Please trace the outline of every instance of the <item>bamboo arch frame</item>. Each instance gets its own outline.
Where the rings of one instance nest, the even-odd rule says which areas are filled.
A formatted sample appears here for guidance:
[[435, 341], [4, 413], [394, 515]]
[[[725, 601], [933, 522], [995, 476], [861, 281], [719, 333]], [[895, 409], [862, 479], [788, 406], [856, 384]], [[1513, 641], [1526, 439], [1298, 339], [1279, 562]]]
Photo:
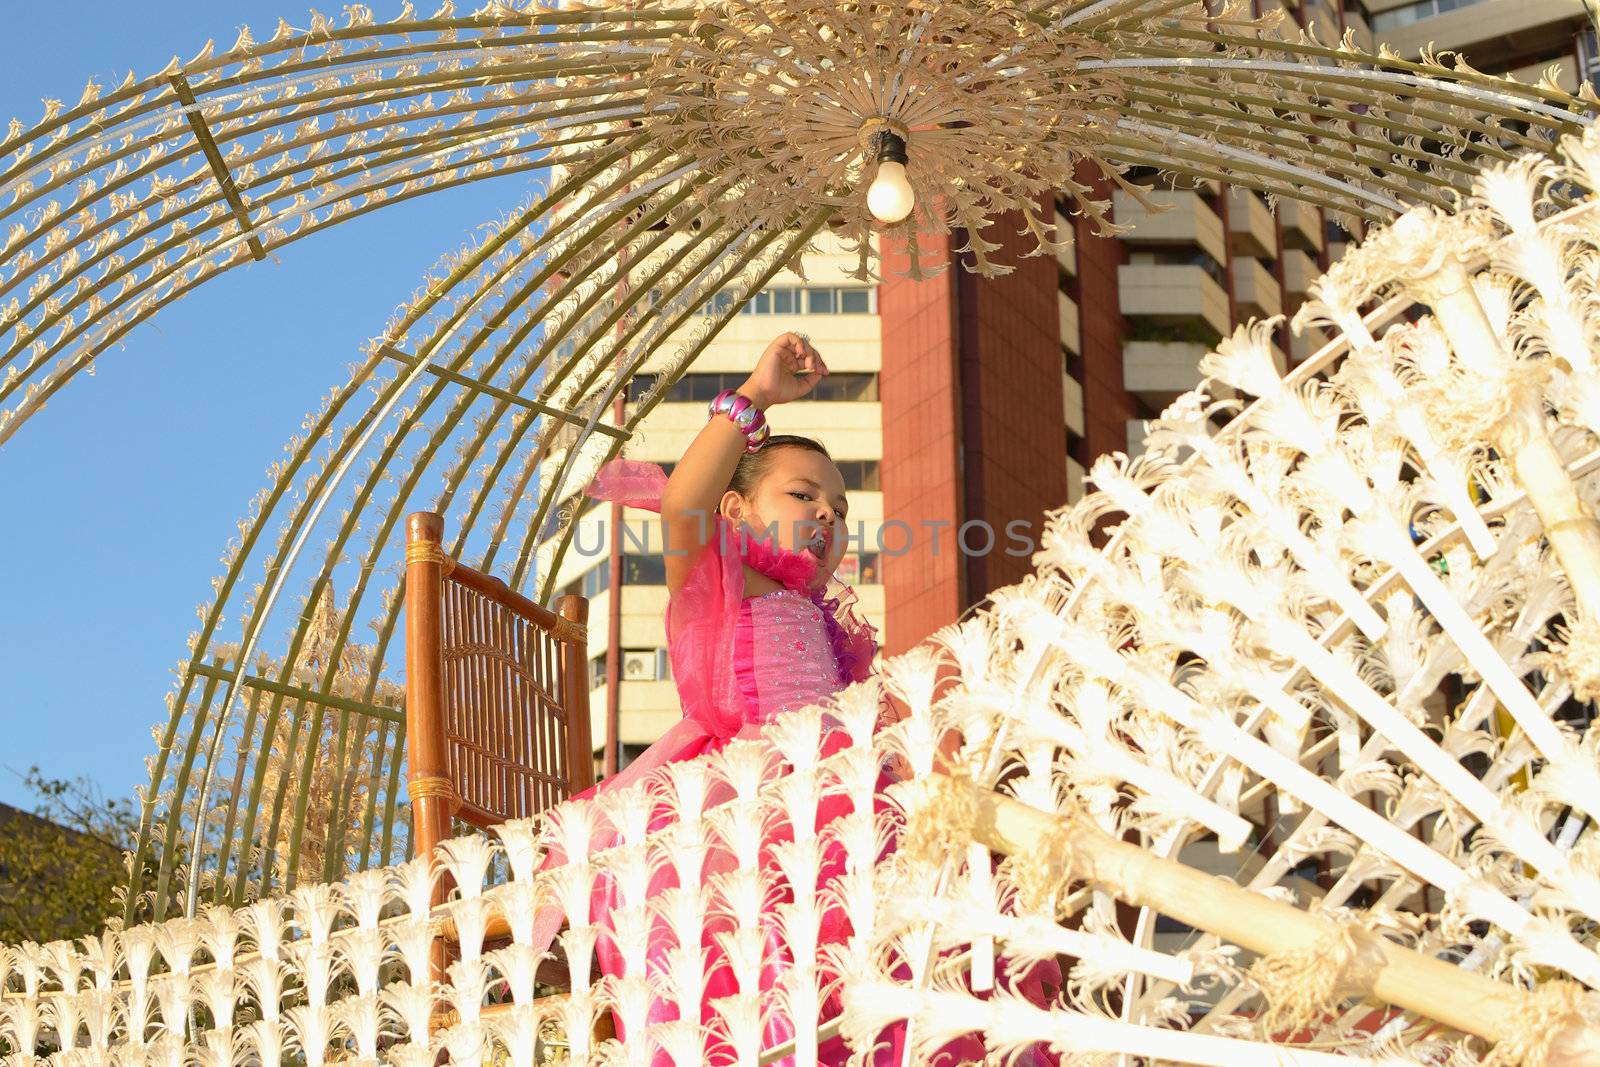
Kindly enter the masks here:
[[[256, 42], [251, 35], [107, 92], [92, 84], [71, 108], [52, 103], [37, 126], [14, 122], [0, 148], [0, 444], [127, 331], [215, 275], [383, 205], [505, 174], [559, 168], [545, 188], [478, 245], [446, 260], [307, 421], [253, 504], [194, 639], [152, 762], [127, 917], [163, 916], [184, 884], [186, 905], [248, 897], [397, 856], [400, 739], [383, 696], [399, 602], [391, 548], [400, 515], [419, 506], [452, 511], [453, 552], [487, 570], [500, 560], [512, 585], [546, 601], [573, 525], [562, 515], [553, 554], [537, 558], [555, 504], [627, 439], [732, 314], [700, 320], [694, 310], [720, 288], [740, 302], [802, 253], [832, 215], [800, 204], [785, 228], [729, 227], [714, 206], [739, 192], [679, 145], [653, 143], [638, 133], [652, 94], [666, 89], [650, 65], [675, 37], [696, 28], [694, 8], [575, 9], [493, 5], [463, 18], [448, 5], [432, 17], [376, 22], [364, 7]], [[1100, 152], [1109, 173], [1137, 164], [1326, 203], [1349, 219], [1382, 220], [1408, 202], [1440, 202], [1469, 181], [1475, 160], [1500, 159], [1583, 127], [1597, 102], [1442, 64], [1263, 36], [1184, 0], [1104, 0], [1056, 5], [1039, 13], [1103, 43], [1127, 86], [1131, 118]], [[314, 765], [326, 755], [336, 774], [365, 765], [366, 785], [334, 799], [321, 870], [299, 870]], [[673, 367], [617, 426], [608, 410], [648, 351], [687, 329]], [[259, 658], [274, 612], [295, 589], [307, 602], [281, 652]], [[679, 260], [640, 279], [618, 267], [673, 239], [686, 242]], [[244, 618], [236, 641], [224, 641], [223, 613]], [[364, 617], [378, 636], [364, 647], [350, 636]], [[268, 776], [271, 740], [282, 739], [283, 767]], [[318, 532], [331, 538], [319, 562], [306, 550]], [[311, 650], [321, 670], [306, 678], [296, 668]], [[343, 604], [328, 597], [335, 578], [349, 583]], [[322, 644], [311, 629], [326, 599]], [[343, 562], [365, 531], [359, 561]]]

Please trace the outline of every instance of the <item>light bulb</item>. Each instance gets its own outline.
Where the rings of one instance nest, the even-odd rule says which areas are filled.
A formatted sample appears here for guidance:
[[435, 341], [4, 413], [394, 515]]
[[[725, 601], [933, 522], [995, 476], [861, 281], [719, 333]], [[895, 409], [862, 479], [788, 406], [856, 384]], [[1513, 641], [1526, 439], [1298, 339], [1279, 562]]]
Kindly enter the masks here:
[[884, 224], [898, 223], [910, 214], [915, 204], [915, 193], [908, 179], [904, 163], [888, 160], [879, 163], [876, 177], [867, 192], [867, 202], [870, 212]]

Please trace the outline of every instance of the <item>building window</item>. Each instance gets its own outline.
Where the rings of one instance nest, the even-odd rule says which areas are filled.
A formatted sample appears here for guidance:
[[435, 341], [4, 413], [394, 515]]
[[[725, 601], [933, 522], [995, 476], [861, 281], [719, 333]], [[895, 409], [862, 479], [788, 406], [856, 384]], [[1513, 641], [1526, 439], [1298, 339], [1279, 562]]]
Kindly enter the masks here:
[[1064, 372], [1081, 384], [1085, 379], [1085, 370], [1084, 361], [1081, 353], [1075, 353], [1063, 348], [1063, 364]]
[[878, 376], [873, 373], [854, 373], [842, 372], [826, 375], [816, 383], [808, 398], [816, 400], [845, 401], [878, 401]]
[[880, 556], [876, 551], [864, 553], [850, 553], [843, 557], [835, 573], [837, 579], [849, 585], [874, 585], [881, 584]]
[[1593, 27], [1585, 29], [1578, 37], [1579, 79], [1600, 87], [1600, 42], [1597, 38], [1596, 32]]
[[858, 580], [862, 584], [881, 584], [880, 558], [878, 552], [861, 553], [859, 571], [860, 576]]
[[1419, 0], [1415, 2], [1371, 15], [1371, 28], [1378, 33], [1383, 33], [1478, 3], [1481, 0]]
[[839, 290], [839, 313], [844, 314], [870, 314], [871, 295], [870, 290], [863, 288], [847, 288]]
[[[749, 377], [747, 372], [712, 373], [686, 373], [670, 386], [663, 399], [667, 402], [682, 403], [707, 403], [725, 389], [736, 389]], [[875, 401], [879, 399], [877, 373], [838, 372], [827, 375], [819, 381], [810, 395], [811, 399], [842, 401]]]
[[641, 400], [647, 392], [655, 386], [659, 376], [652, 374], [636, 374], [629, 381], [626, 392], [626, 400], [631, 402]]
[[835, 462], [842, 475], [847, 490], [880, 491], [880, 460], [844, 460]]
[[736, 388], [749, 376], [733, 373], [691, 373], [681, 376], [670, 388], [664, 400], [670, 402], [686, 402], [707, 403], [725, 389]]
[[1066, 431], [1066, 450], [1069, 457], [1086, 469], [1090, 464], [1090, 459], [1087, 440], [1068, 427]]
[[[871, 314], [875, 312], [876, 292], [872, 286], [807, 286], [803, 287], [771, 287], [760, 291], [747, 300], [739, 311], [741, 315], [849, 314]], [[716, 294], [702, 306], [702, 314], [712, 316], [725, 314], [732, 305], [733, 295], [726, 290]]]
[[663, 555], [658, 554], [625, 554], [622, 558], [622, 585], [664, 585], [666, 581]]
[[609, 559], [602, 559], [598, 565], [585, 573], [582, 578], [582, 594], [589, 599], [593, 599], [601, 592], [606, 591], [610, 587]]
[[606, 684], [606, 666], [607, 656], [603, 652], [590, 658], [588, 662], [589, 666], [589, 688], [592, 690]]

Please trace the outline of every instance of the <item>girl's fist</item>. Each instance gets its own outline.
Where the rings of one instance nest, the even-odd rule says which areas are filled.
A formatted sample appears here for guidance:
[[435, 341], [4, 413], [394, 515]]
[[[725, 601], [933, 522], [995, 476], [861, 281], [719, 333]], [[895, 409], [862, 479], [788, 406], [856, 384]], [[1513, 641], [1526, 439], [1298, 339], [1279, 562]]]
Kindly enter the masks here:
[[817, 351], [803, 335], [787, 332], [774, 339], [762, 353], [755, 368], [738, 391], [746, 395], [761, 409], [801, 398], [810, 393], [818, 381], [829, 372]]

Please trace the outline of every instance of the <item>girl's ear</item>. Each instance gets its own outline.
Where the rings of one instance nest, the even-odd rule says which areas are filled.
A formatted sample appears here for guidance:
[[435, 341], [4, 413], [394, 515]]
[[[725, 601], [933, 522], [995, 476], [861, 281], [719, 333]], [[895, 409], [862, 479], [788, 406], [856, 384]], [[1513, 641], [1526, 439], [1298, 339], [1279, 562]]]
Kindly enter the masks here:
[[745, 517], [747, 503], [737, 491], [729, 489], [725, 492], [719, 501], [717, 512], [736, 527], [740, 519]]

